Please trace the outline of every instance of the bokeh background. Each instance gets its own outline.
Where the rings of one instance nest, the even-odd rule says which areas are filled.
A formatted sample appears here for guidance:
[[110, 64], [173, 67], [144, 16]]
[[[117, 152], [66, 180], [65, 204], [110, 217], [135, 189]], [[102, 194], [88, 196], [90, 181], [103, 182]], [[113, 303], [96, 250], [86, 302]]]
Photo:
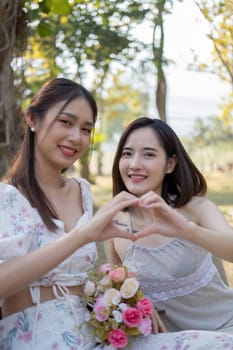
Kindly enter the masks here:
[[[48, 0], [0, 0], [0, 176], [4, 175], [20, 144], [24, 125], [24, 111], [36, 90], [47, 80], [56, 77], [67, 77], [83, 84], [95, 95], [99, 109], [99, 114], [91, 160], [89, 153], [71, 170], [88, 178], [92, 184], [95, 208], [111, 197], [111, 166], [116, 144], [123, 129], [130, 121], [143, 115], [155, 118], [160, 118], [171, 125], [180, 137], [194, 161], [206, 177], [209, 185], [208, 196], [219, 206], [232, 226], [233, 216], [233, 188], [232, 184], [233, 164], [233, 14], [233, 0], [227, 0]], [[224, 262], [230, 282], [233, 283], [232, 264]], [[100, 245], [100, 259], [105, 259], [102, 247]]]

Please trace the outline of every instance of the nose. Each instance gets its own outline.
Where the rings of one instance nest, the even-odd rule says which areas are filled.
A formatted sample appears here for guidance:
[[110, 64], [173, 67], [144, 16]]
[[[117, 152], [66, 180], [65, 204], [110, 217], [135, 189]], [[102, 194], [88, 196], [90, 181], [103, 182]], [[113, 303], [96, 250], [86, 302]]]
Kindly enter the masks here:
[[130, 168], [133, 169], [140, 169], [141, 167], [141, 161], [139, 156], [137, 155], [135, 155], [131, 158], [130, 163]]
[[74, 127], [70, 129], [69, 138], [70, 141], [75, 142], [79, 142], [80, 140], [81, 135], [80, 128], [76, 127]]

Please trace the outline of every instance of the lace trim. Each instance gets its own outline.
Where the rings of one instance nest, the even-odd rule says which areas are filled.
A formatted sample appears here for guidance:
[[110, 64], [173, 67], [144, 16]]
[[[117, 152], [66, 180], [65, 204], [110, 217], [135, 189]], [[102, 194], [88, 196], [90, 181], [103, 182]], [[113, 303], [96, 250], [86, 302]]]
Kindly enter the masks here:
[[189, 294], [202, 287], [206, 286], [208, 282], [212, 279], [217, 270], [212, 260], [211, 254], [207, 254], [199, 268], [193, 273], [191, 275], [173, 280], [140, 280], [140, 285], [145, 295], [153, 300], [153, 302], [157, 302], [166, 300], [180, 296], [183, 296]]

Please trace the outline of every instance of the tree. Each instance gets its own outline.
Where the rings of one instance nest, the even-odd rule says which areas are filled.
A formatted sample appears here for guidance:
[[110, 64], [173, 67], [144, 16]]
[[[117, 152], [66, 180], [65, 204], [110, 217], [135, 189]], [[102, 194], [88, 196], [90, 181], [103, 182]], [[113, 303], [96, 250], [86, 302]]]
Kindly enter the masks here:
[[[3, 79], [0, 88], [0, 100], [5, 102], [0, 114], [1, 156], [2, 174], [6, 171], [11, 159], [9, 148], [17, 139], [14, 134], [19, 134], [18, 128], [19, 122], [16, 115], [17, 106], [27, 101], [44, 81], [59, 75], [64, 75], [82, 82], [86, 74], [86, 62], [89, 62], [96, 71], [100, 79], [96, 80], [100, 85], [106, 77], [112, 61], [126, 56], [123, 50], [129, 47], [130, 41], [127, 37], [127, 31], [128, 25], [120, 8], [124, 1], [110, 2], [106, 0], [98, 1], [88, 1], [82, 2], [75, 0], [71, 3], [67, 0], [47, 0], [37, 1], [19, 0], [15, 1], [1, 0], [0, 9], [1, 18], [0, 38], [1, 61], [0, 72]], [[17, 102], [15, 96], [15, 91], [20, 92]], [[16, 56], [22, 62], [17, 67]], [[17, 39], [21, 39], [20, 45], [16, 45]], [[116, 19], [122, 20], [120, 27]], [[114, 20], [115, 11], [119, 17]], [[20, 52], [16, 52], [15, 48], [21, 48]]]
[[220, 118], [214, 117], [210, 117], [206, 119], [208, 120], [204, 120], [200, 118], [196, 118], [195, 122], [192, 135], [192, 141], [195, 147], [198, 145], [200, 147], [210, 145], [214, 145], [219, 142], [222, 141], [224, 142], [233, 141], [233, 126], [227, 126], [218, 119]]
[[232, 92], [225, 104], [222, 111], [221, 117], [226, 123], [233, 122], [233, 63], [233, 15], [232, 17], [233, 9], [233, 0], [223, 0], [219, 1], [215, 0], [196, 0], [195, 2], [198, 7], [205, 18], [209, 24], [209, 31], [208, 38], [212, 41], [213, 45], [213, 60], [214, 66], [218, 69], [214, 69], [222, 80], [227, 81], [232, 85]]
[[102, 136], [96, 144], [98, 151], [97, 160], [98, 162], [97, 167], [98, 175], [102, 175], [103, 172], [102, 167], [102, 161], [103, 157], [102, 146], [102, 141], [112, 142], [114, 141], [114, 137], [119, 136], [126, 125], [132, 120], [137, 118], [141, 115], [145, 115], [147, 110], [148, 102], [149, 98], [147, 93], [142, 93], [139, 88], [133, 86], [132, 80], [123, 72], [119, 70], [112, 78], [111, 86], [107, 88], [101, 102], [101, 118], [102, 122], [98, 130]]
[[[154, 26], [153, 47], [153, 58], [148, 58], [157, 68], [157, 103], [160, 116], [165, 119], [166, 81], [162, 66], [167, 62], [163, 56], [164, 37], [163, 32], [163, 15], [169, 12], [168, 7], [173, 4], [173, 0], [147, 0], [143, 2], [139, 1], [113, 0], [87, 0], [83, 1], [77, 0], [25, 0], [10, 1], [2, 0], [1, 5], [3, 9], [3, 21], [4, 25], [12, 36], [11, 44], [8, 49], [4, 49], [4, 41], [2, 45], [7, 61], [7, 67], [12, 74], [5, 79], [11, 86], [11, 90], [16, 89], [18, 93], [17, 102], [19, 106], [26, 105], [27, 101], [38, 88], [45, 81], [56, 76], [63, 75], [72, 79], [79, 80], [82, 84], [86, 77], [90, 66], [93, 74], [92, 90], [100, 104], [100, 118], [104, 113], [104, 107], [103, 98], [106, 87], [105, 83], [110, 75], [113, 63], [119, 62], [123, 65], [127, 65], [145, 45], [132, 36], [131, 31], [134, 25], [145, 20], [151, 20]], [[15, 121], [9, 124], [9, 144], [12, 143], [14, 133], [19, 122], [12, 110], [9, 115], [4, 117], [4, 122]], [[16, 41], [15, 37], [21, 38], [21, 52], [16, 56], [14, 49]], [[3, 168], [6, 169], [10, 159], [10, 154], [4, 151], [5, 162]], [[15, 23], [19, 23], [19, 19], [23, 19], [21, 29], [19, 36]], [[16, 101], [12, 91], [9, 100], [16, 105]], [[7, 127], [4, 123], [2, 127], [4, 136]], [[11, 71], [13, 66], [14, 76]], [[4, 87], [4, 91], [8, 90]]]
[[17, 63], [17, 59], [25, 49], [24, 41], [21, 39], [26, 37], [26, 22], [24, 14], [22, 10], [23, 6], [23, 1], [19, 0], [1, 0], [0, 5], [0, 77], [1, 75], [0, 84], [0, 176], [3, 174], [9, 165], [10, 160], [16, 151], [20, 134], [20, 125], [18, 116], [20, 113], [20, 109], [17, 105], [15, 95], [16, 97], [17, 92], [14, 85], [14, 74], [13, 69]]
[[123, 130], [129, 122], [139, 117], [140, 116], [145, 115], [147, 110], [149, 97], [147, 92], [143, 93], [140, 91], [139, 87], [134, 87], [131, 79], [127, 75], [120, 71], [119, 70], [113, 78], [112, 84], [106, 92], [106, 96], [104, 100], [105, 110], [105, 128], [106, 140], [111, 141], [114, 134], [121, 134]]

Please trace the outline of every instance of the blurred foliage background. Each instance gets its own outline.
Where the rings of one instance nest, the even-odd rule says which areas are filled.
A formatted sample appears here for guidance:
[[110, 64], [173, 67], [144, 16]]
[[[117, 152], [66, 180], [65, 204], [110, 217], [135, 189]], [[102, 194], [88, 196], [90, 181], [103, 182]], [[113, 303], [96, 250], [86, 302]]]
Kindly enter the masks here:
[[[174, 6], [182, 0], [104, 0], [1, 0], [0, 5], [0, 175], [4, 174], [17, 149], [22, 135], [23, 119], [23, 112], [34, 92], [48, 79], [61, 76], [73, 79], [87, 86], [96, 97], [99, 108], [99, 119], [96, 130], [95, 150], [97, 157], [96, 173], [101, 176], [104, 172], [102, 161], [105, 144], [116, 140], [124, 127], [129, 121], [147, 113], [151, 91], [149, 91], [148, 79], [155, 82], [154, 101], [155, 99], [154, 114], [167, 122], [167, 80], [164, 68], [174, 63], [164, 53], [165, 34], [164, 23], [166, 16], [172, 16]], [[204, 70], [213, 72], [233, 87], [233, 21], [232, 16], [233, 0], [193, 0], [208, 24], [209, 31], [208, 36], [213, 46], [211, 66], [201, 62], [195, 54], [190, 66], [198, 71]], [[193, 135], [185, 142], [203, 168], [226, 167], [233, 161], [229, 154], [232, 144], [233, 104], [232, 95], [225, 97], [220, 113], [207, 121], [197, 120], [195, 126]], [[144, 23], [153, 30], [149, 43], [138, 39], [133, 30]], [[85, 162], [81, 163], [82, 174], [91, 177], [90, 171]]]
[[[132, 120], [147, 113], [151, 94], [148, 82], [154, 81], [154, 115], [167, 122], [167, 79], [164, 68], [174, 63], [164, 53], [165, 36], [164, 23], [166, 16], [172, 16], [174, 6], [183, 0], [0, 0], [0, 177], [5, 173], [21, 141], [24, 124], [23, 113], [35, 91], [48, 79], [60, 76], [66, 77], [79, 82], [91, 90], [97, 101], [99, 109], [99, 119], [96, 127], [95, 145], [91, 162], [86, 162], [88, 155], [80, 163], [76, 170], [88, 178], [93, 184], [95, 208], [111, 196], [111, 165], [115, 144], [123, 128]], [[233, 215], [233, 196], [232, 185], [233, 163], [233, 45], [233, 0], [193, 0], [208, 25], [208, 38], [212, 44], [212, 64], [208, 65], [200, 60], [195, 52], [187, 69], [214, 72], [220, 79], [229, 83], [232, 89], [230, 95], [225, 97], [218, 115], [206, 116], [205, 120], [196, 118], [192, 134], [184, 138], [183, 142], [197, 165], [205, 174], [210, 184], [209, 195], [220, 207], [231, 223]], [[145, 24], [152, 29], [152, 34], [149, 43], [139, 39], [134, 34], [135, 27]]]

